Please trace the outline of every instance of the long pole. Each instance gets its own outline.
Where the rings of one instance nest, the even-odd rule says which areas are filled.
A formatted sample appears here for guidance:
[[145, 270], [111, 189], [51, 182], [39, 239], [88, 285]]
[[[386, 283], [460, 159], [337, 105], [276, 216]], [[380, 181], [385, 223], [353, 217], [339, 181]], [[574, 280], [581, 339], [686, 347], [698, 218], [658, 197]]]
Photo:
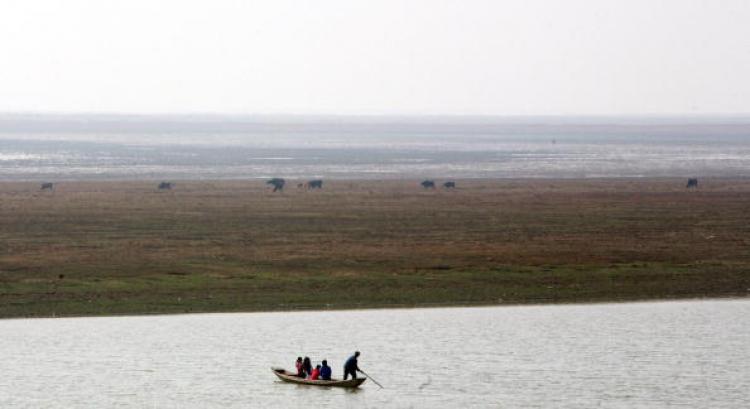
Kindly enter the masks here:
[[365, 375], [365, 376], [371, 380], [378, 386], [382, 389], [384, 388], [383, 386], [368, 374], [365, 372], [361, 370], [358, 371], [360, 372]]

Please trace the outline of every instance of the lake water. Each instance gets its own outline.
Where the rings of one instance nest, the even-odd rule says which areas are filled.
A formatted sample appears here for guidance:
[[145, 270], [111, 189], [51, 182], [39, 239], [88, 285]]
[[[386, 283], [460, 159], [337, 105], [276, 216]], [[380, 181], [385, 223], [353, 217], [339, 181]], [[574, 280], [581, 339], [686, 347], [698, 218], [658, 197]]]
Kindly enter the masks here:
[[[348, 408], [673, 408], [750, 408], [750, 300], [724, 300], [617, 304], [303, 312], [16, 320], [0, 320], [0, 407], [31, 408], [308, 408], [312, 406]], [[368, 381], [357, 391], [300, 386], [278, 382], [268, 367], [281, 365], [291, 368], [297, 355], [309, 355], [314, 361], [327, 358], [339, 377], [343, 360], [355, 349], [361, 350], [360, 366], [384, 385], [385, 390]]]
[[400, 118], [194, 117], [62, 116], [0, 116], [0, 180], [148, 179], [244, 179], [278, 177], [301, 179], [317, 177], [332, 179], [481, 178], [671, 177], [750, 176], [750, 119], [580, 119], [552, 118], [522, 119], [432, 117]]

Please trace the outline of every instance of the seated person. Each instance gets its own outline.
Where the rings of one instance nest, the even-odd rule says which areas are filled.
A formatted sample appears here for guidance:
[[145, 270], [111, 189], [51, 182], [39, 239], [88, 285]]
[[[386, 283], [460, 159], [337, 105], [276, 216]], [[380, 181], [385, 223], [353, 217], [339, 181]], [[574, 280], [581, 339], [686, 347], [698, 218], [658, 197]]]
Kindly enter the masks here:
[[323, 360], [319, 371], [320, 379], [325, 380], [331, 380], [331, 377], [332, 371], [330, 367], [327, 363], [327, 360]]
[[318, 380], [320, 375], [320, 373], [321, 365], [316, 365], [316, 366], [312, 371], [310, 378], [312, 380]]
[[296, 376], [303, 378], [305, 377], [304, 369], [303, 365], [303, 361], [302, 357], [298, 357], [295, 364], [295, 369], [296, 367], [297, 372]]
[[304, 375], [303, 377], [308, 378], [311, 376], [312, 372], [312, 366], [311, 361], [309, 357], [305, 357], [302, 362], [303, 371]]

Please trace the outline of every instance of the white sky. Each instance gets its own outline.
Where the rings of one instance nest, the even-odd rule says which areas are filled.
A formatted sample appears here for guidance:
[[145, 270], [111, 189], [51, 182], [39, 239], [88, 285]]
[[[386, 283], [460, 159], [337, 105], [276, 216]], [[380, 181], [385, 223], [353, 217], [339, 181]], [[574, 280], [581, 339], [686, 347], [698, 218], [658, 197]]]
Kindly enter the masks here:
[[750, 114], [750, 0], [451, 0], [319, 0], [309, 1], [137, 0], [117, 1], [95, 0], [5, 0], [0, 3], [0, 111], [183, 113], [418, 114], [551, 115], [567, 114]]

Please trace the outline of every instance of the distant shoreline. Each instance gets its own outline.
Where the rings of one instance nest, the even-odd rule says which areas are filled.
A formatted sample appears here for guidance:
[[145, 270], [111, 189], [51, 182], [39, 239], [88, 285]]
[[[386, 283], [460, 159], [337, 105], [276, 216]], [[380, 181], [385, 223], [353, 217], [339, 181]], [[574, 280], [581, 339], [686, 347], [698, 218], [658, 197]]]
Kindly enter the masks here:
[[[331, 177], [311, 176], [307, 177], [274, 175], [268, 175], [251, 177], [209, 178], [202, 179], [191, 177], [162, 177], [132, 178], [134, 177], [70, 178], [40, 177], [32, 178], [0, 178], [0, 184], [30, 185], [37, 187], [43, 182], [50, 182], [56, 184], [157, 184], [164, 181], [179, 183], [221, 184], [226, 183], [232, 184], [237, 183], [259, 184], [276, 177], [281, 177], [288, 182], [287, 188], [297, 189], [296, 183], [302, 183], [314, 179], [320, 179], [332, 183], [350, 183], [378, 184], [409, 183], [417, 185], [424, 180], [433, 180], [437, 182], [454, 181], [458, 183], [505, 182], [604, 182], [608, 181], [617, 182], [627, 181], [648, 183], [655, 182], [670, 182], [676, 185], [696, 176], [688, 174], [686, 175], [658, 176], [600, 176], [582, 177], [578, 176], [564, 177], [481, 177], [472, 178], [462, 177], [458, 178], [447, 176], [400, 176], [371, 178], [361, 177]], [[698, 179], [705, 182], [715, 181], [720, 182], [741, 182], [750, 180], [750, 175], [719, 175], [705, 176], [697, 175]]]
[[745, 224], [750, 193], [750, 178], [702, 178], [698, 189], [686, 189], [684, 178], [619, 178], [615, 179], [492, 179], [458, 180], [457, 189], [422, 189], [417, 180], [326, 181], [322, 190], [309, 190], [291, 185], [282, 193], [273, 193], [262, 180], [222, 181], [179, 181], [171, 191], [159, 191], [151, 181], [61, 183], [53, 192], [41, 191], [35, 183], [0, 182], [0, 318], [158, 314], [544, 304], [553, 303], [614, 302], [739, 297], [750, 296], [750, 237]]

